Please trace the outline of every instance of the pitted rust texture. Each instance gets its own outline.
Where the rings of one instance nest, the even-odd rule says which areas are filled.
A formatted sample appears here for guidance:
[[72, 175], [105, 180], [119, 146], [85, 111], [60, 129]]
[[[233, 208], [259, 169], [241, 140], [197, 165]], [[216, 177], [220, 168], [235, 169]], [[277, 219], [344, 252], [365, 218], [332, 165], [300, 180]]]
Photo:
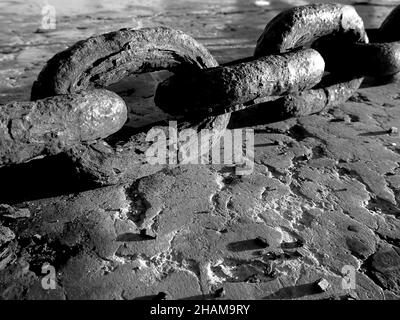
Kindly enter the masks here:
[[287, 95], [275, 101], [280, 111], [284, 115], [283, 119], [289, 116], [304, 116], [319, 112], [325, 109], [337, 106], [347, 101], [361, 85], [363, 78], [358, 78], [348, 81], [335, 83], [322, 87], [318, 86], [313, 89], [305, 91], [295, 95]]
[[[135, 30], [125, 29], [94, 37], [79, 42], [53, 57], [42, 71], [32, 89], [32, 99], [49, 95], [81, 91], [89, 88], [108, 86], [130, 75], [166, 69], [177, 73], [157, 88], [155, 99], [156, 104], [172, 115], [185, 115], [189, 118], [179, 126], [212, 130], [214, 137], [221, 137], [229, 120], [230, 114], [215, 117], [210, 116], [241, 109], [261, 101], [275, 100], [274, 104], [264, 103], [266, 108], [279, 108], [274, 113], [281, 114], [282, 118], [316, 113], [327, 107], [335, 106], [346, 101], [360, 85], [363, 79], [358, 75], [343, 76], [333, 68], [329, 54], [322, 49], [321, 54], [313, 49], [299, 49], [310, 44], [317, 47], [327, 39], [343, 45], [361, 45], [369, 41], [362, 20], [351, 6], [335, 4], [321, 4], [298, 7], [283, 12], [268, 24], [258, 42], [255, 53], [255, 59], [219, 66], [210, 53], [193, 39], [181, 32], [162, 27]], [[90, 145], [76, 145], [67, 152], [74, 161], [79, 171], [97, 183], [103, 185], [137, 178], [160, 169], [146, 164], [144, 150], [150, 145], [145, 140], [145, 134], [142, 130], [130, 133], [128, 138], [125, 132], [111, 138], [112, 143], [100, 141]], [[391, 47], [381, 45], [368, 47], [385, 52], [395, 62], [398, 57], [392, 55]], [[328, 67], [329, 75], [323, 77], [326, 56], [329, 62]], [[193, 120], [199, 115], [208, 114], [209, 118]], [[167, 127], [160, 125], [161, 130], [167, 131]], [[339, 61], [338, 54], [333, 60]]]
[[349, 53], [350, 51], [349, 64], [357, 72], [372, 76], [386, 76], [395, 74], [400, 72], [400, 5], [393, 10], [374, 33], [376, 36], [374, 40], [377, 43], [372, 43], [368, 45], [355, 45], [355, 48], [350, 48]]
[[[317, 42], [314, 47], [321, 53], [325, 60], [327, 69], [330, 70], [341, 70], [354, 76], [362, 76], [381, 77], [394, 75], [400, 71], [400, 33], [399, 29], [400, 25], [398, 22], [400, 18], [400, 5], [391, 12], [378, 29], [371, 29], [367, 30], [368, 36], [372, 43], [356, 43], [346, 44], [331, 38]], [[343, 49], [335, 50], [339, 45]]]
[[205, 113], [220, 114], [228, 111], [242, 109], [244, 104], [261, 97], [270, 96], [277, 96], [293, 92], [299, 92], [312, 87], [320, 82], [324, 71], [324, 61], [319, 53], [312, 49], [307, 49], [279, 55], [273, 55], [246, 62], [221, 66], [190, 75], [186, 74], [180, 74], [170, 78], [159, 85], [156, 92], [155, 101], [158, 106], [167, 112], [174, 115], [178, 114]]
[[347, 41], [356, 42], [366, 42], [366, 36], [363, 21], [352, 6], [337, 4], [316, 4], [297, 7], [282, 12], [269, 22], [258, 40], [254, 55], [257, 57], [284, 52], [299, 47], [310, 44], [318, 38], [336, 33], [341, 37], [345, 36]]
[[319, 86], [313, 89], [302, 92], [296, 95], [289, 95], [281, 98], [273, 102], [280, 111], [280, 118], [283, 119], [313, 114], [320, 112], [326, 108], [335, 107], [347, 101], [348, 98], [351, 97], [354, 92], [354, 87], [358, 87], [361, 85], [362, 79], [353, 79], [352, 81], [333, 84], [323, 88]]
[[[368, 43], [368, 38], [364, 26], [363, 21], [352, 6], [337, 4], [317, 4], [292, 8], [281, 13], [268, 24], [258, 41], [255, 51], [255, 57], [291, 50], [290, 49], [312, 44], [319, 39], [335, 40], [335, 44], [362, 43]], [[312, 114], [327, 108], [336, 106], [346, 101], [361, 85], [363, 78], [350, 75], [346, 77], [341, 76], [335, 77], [337, 70], [327, 65], [327, 70], [331, 72], [328, 81], [325, 76], [316, 88], [296, 94], [284, 96], [272, 104], [265, 103], [265, 107], [278, 107], [280, 113], [286, 117], [292, 115], [298, 116]], [[326, 51], [319, 51], [324, 59], [326, 59]], [[333, 56], [334, 61], [342, 61]]]
[[161, 70], [177, 71], [180, 67], [190, 68], [209, 67], [216, 62], [208, 50], [198, 43], [194, 39], [180, 31], [164, 27], [157, 27], [153, 28], [144, 28], [139, 30], [125, 29], [93, 37], [78, 42], [68, 49], [55, 55], [42, 70], [33, 86], [31, 96], [32, 100], [38, 99], [54, 95], [78, 92], [92, 87], [105, 87], [118, 81], [129, 75]]
[[[122, 30], [80, 41], [67, 50], [56, 55], [50, 60], [39, 76], [32, 91], [33, 98], [43, 95], [65, 92], [77, 92], [93, 87], [106, 86], [112, 84], [133, 73], [138, 74], [166, 69], [171, 71], [196, 70], [215, 67], [219, 64], [206, 49], [189, 36], [181, 32], [161, 27], [136, 30]], [[151, 144], [145, 140], [148, 127], [141, 130], [119, 132], [109, 139], [110, 143], [103, 140], [90, 144], [80, 144], [74, 146], [66, 153], [74, 162], [78, 172], [96, 185], [109, 185], [136, 179], [161, 170], [165, 165], [148, 164], [145, 153]], [[197, 135], [202, 128], [210, 130], [210, 141], [215, 142], [222, 136], [230, 118], [230, 112], [219, 116], [187, 121], [179, 121], [178, 129], [192, 128]], [[155, 125], [151, 128], [157, 128], [168, 133], [168, 125]], [[190, 149], [190, 144], [183, 147]], [[208, 151], [201, 147], [201, 152]]]
[[106, 90], [94, 90], [73, 94], [56, 96], [32, 102], [14, 102], [0, 106], [0, 165], [21, 163], [42, 155], [56, 154], [65, 151], [73, 145], [106, 137], [122, 128], [127, 118], [127, 111], [124, 101], [116, 94]]

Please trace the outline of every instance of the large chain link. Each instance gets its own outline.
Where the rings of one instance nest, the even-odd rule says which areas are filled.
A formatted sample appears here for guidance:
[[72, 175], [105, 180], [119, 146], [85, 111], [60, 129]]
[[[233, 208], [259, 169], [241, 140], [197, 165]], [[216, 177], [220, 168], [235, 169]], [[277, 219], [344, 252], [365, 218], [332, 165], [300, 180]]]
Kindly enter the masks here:
[[[340, 44], [331, 39], [320, 41], [315, 47], [324, 57], [326, 64], [327, 70], [338, 70], [354, 76], [368, 76], [379, 77], [392, 76], [400, 71], [400, 32], [398, 31], [400, 27], [400, 6], [397, 6], [383, 22], [379, 29], [369, 29], [367, 32], [370, 42], [366, 44], [362, 43]], [[341, 50], [334, 49], [339, 45]]]
[[[284, 11], [268, 23], [257, 43], [254, 56], [219, 66], [209, 51], [185, 33], [163, 27], [134, 30], [124, 29], [83, 40], [50, 59], [34, 83], [31, 94], [32, 102], [14, 102], [0, 107], [0, 165], [21, 163], [36, 157], [64, 152], [73, 160], [77, 169], [95, 183], [102, 185], [113, 184], [142, 177], [162, 169], [164, 165], [153, 165], [146, 162], [145, 153], [150, 144], [146, 140], [147, 127], [140, 130], [121, 130], [127, 116], [126, 106], [120, 97], [102, 88], [117, 82], [129, 75], [162, 70], [172, 71], [175, 75], [158, 85], [155, 96], [156, 105], [178, 118], [178, 130], [193, 129], [197, 135], [203, 129], [209, 129], [211, 142], [216, 142], [224, 133], [230, 118], [230, 112], [247, 108], [257, 103], [282, 119], [287, 117], [312, 114], [344, 102], [358, 89], [365, 76], [387, 76], [400, 72], [400, 6], [396, 7], [378, 29], [365, 31], [363, 21], [352, 6], [336, 4], [318, 4], [297, 7]], [[117, 142], [106, 142], [104, 138], [118, 131]], [[168, 136], [169, 128], [163, 123], [150, 126], [163, 130]], [[374, 41], [370, 44], [368, 36]]]
[[[219, 114], [228, 111], [242, 109], [256, 98], [289, 94], [273, 104], [266, 104], [265, 107], [278, 107], [282, 114], [299, 115], [304, 115], [320, 111], [325, 108], [335, 106], [347, 100], [359, 87], [363, 79], [348, 77], [345, 81], [334, 72], [321, 80], [324, 63], [316, 52], [304, 51], [303, 47], [311, 44], [317, 39], [329, 37], [344, 44], [353, 43], [367, 43], [368, 40], [362, 20], [353, 7], [339, 4], [320, 4], [297, 7], [284, 11], [268, 23], [257, 44], [253, 61], [248, 61], [234, 65], [232, 64], [190, 75], [186, 74], [178, 74], [161, 84], [157, 90], [155, 100], [157, 105], [168, 113], [177, 114], [199, 112], [203, 113], [207, 110], [214, 114]], [[289, 51], [300, 48], [301, 52], [293, 53], [288, 59], [286, 55]], [[304, 90], [314, 87], [317, 83], [321, 84], [312, 90]], [[251, 70], [253, 64], [256, 71]], [[265, 61], [267, 66], [261, 63]]]

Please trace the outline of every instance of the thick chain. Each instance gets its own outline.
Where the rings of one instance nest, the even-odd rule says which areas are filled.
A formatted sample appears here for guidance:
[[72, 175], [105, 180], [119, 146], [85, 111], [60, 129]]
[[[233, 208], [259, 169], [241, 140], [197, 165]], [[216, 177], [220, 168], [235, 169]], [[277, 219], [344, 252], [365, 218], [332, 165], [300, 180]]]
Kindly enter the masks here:
[[[158, 107], [179, 118], [179, 130], [190, 128], [197, 134], [203, 129], [209, 129], [211, 142], [216, 142], [223, 135], [230, 118], [230, 112], [248, 107], [257, 103], [281, 118], [311, 114], [345, 102], [360, 86], [364, 76], [383, 76], [392, 75], [400, 71], [400, 35], [398, 31], [400, 24], [400, 6], [396, 7], [379, 29], [366, 32], [362, 20], [352, 6], [336, 4], [320, 4], [296, 7], [283, 12], [269, 22], [257, 43], [254, 56], [219, 66], [208, 50], [184, 33], [164, 27], [148, 28], [138, 30], [124, 29], [81, 41], [50, 59], [34, 83], [31, 94], [32, 102], [14, 102], [0, 107], [0, 165], [21, 163], [36, 157], [64, 152], [74, 161], [77, 169], [95, 183], [101, 185], [113, 184], [142, 177], [162, 169], [163, 165], [149, 165], [145, 158], [145, 150], [150, 146], [146, 139], [146, 127], [139, 131], [120, 130], [126, 121], [127, 110], [123, 100], [115, 94], [106, 90], [94, 90], [117, 82], [129, 75], [162, 70], [173, 71], [174, 75], [159, 85], [154, 99]], [[118, 143], [108, 143], [102, 139], [118, 131]], [[165, 131], [168, 137], [168, 128], [164, 123], [151, 126]], [[368, 43], [368, 35], [374, 43]]]
[[220, 114], [245, 108], [244, 104], [262, 97], [276, 96], [301, 91], [312, 88], [321, 81], [324, 72], [325, 62], [319, 53], [311, 48], [277, 55], [271, 55], [250, 61], [206, 70], [192, 74], [182, 73], [169, 78], [158, 86], [155, 97], [155, 103], [169, 114], [176, 115], [199, 113], [206, 114]]
[[[117, 82], [128, 75], [163, 70], [178, 72], [182, 70], [197, 70], [218, 66], [217, 62], [207, 49], [190, 37], [182, 32], [163, 27], [134, 30], [125, 29], [94, 37], [77, 43], [65, 51], [53, 57], [47, 64], [40, 74], [32, 89], [32, 97], [34, 98], [57, 94], [67, 94], [96, 87], [103, 87]], [[117, 183], [142, 177], [160, 170], [163, 166], [148, 163], [145, 152], [152, 143], [146, 141], [146, 132], [153, 127], [163, 131], [169, 138], [169, 127], [162, 123], [145, 128], [139, 131], [121, 132], [117, 143], [108, 143], [102, 139], [90, 144], [77, 144], [66, 151], [80, 173], [96, 184], [104, 185]], [[189, 128], [198, 133], [203, 129], [207, 129], [210, 134], [209, 139], [215, 143], [222, 136], [230, 118], [230, 113], [211, 117], [204, 117], [191, 121], [181, 120], [177, 129], [184, 130]], [[189, 149], [193, 146], [186, 144], [185, 148]]]
[[361, 43], [342, 44], [339, 51], [334, 49], [339, 44], [332, 39], [328, 39], [316, 44], [316, 48], [324, 56], [327, 70], [345, 70], [355, 76], [371, 76], [375, 77], [390, 76], [400, 72], [400, 32], [398, 31], [400, 27], [400, 6], [397, 6], [383, 22], [380, 28], [367, 30], [370, 43], [365, 44]]

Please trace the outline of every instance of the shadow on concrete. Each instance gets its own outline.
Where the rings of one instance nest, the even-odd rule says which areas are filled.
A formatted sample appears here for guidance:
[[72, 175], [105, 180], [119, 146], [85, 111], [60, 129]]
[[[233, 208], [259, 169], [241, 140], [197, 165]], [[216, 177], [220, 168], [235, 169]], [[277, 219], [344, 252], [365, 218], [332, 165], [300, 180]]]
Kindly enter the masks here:
[[0, 185], [0, 203], [17, 203], [23, 201], [28, 201], [78, 192], [95, 188], [78, 177], [71, 161], [64, 155], [60, 155], [43, 158], [44, 159], [33, 160], [27, 163], [12, 166], [2, 167], [0, 169], [1, 184]]
[[133, 299], [130, 300], [155, 300], [157, 296], [158, 295], [147, 295], [145, 296], [137, 297]]
[[204, 295], [198, 295], [182, 298], [177, 300], [215, 300], [215, 298], [213, 294], [208, 294]]
[[116, 241], [121, 242], [129, 242], [144, 241], [153, 240], [156, 238], [148, 235], [129, 233], [125, 233], [120, 235], [116, 238]]
[[264, 143], [262, 144], [255, 144], [254, 147], [264, 147], [275, 146], [278, 144], [276, 143]]
[[394, 75], [385, 76], [379, 77], [365, 77], [360, 87], [361, 89], [363, 88], [367, 88], [383, 86], [399, 81], [400, 77], [399, 73]]
[[316, 294], [321, 293], [315, 283], [308, 283], [310, 284], [305, 284], [303, 285], [286, 287], [279, 290], [270, 295], [263, 298], [264, 299], [268, 300], [275, 299], [294, 299]]
[[265, 246], [260, 245], [257, 240], [253, 239], [249, 240], [244, 240], [242, 241], [232, 242], [227, 245], [227, 249], [234, 252], [238, 252], [252, 250], [257, 250], [265, 248]]
[[[207, 294], [205, 295], [198, 295], [181, 298], [176, 300], [180, 301], [191, 300], [216, 300], [216, 299], [213, 294]], [[132, 299], [133, 300], [153, 300], [153, 301], [157, 300], [157, 295], [145, 295], [147, 296], [143, 296]]]
[[288, 116], [284, 116], [280, 111], [280, 106], [276, 104], [276, 102], [272, 101], [253, 105], [242, 110], [237, 111], [232, 113], [231, 116], [230, 121], [228, 125], [228, 129], [233, 129], [250, 127], [260, 125], [264, 125], [285, 120], [291, 118]]
[[374, 136], [379, 136], [388, 134], [388, 131], [386, 130], [381, 130], [383, 131], [368, 132], [359, 134], [359, 136], [367, 137]]

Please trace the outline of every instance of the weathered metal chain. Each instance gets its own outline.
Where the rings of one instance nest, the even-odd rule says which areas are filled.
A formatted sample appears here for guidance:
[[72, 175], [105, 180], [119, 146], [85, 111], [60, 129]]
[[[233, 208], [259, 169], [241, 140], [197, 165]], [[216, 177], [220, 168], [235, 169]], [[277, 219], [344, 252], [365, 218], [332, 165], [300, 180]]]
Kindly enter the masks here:
[[[129, 75], [162, 70], [173, 71], [174, 75], [159, 85], [155, 95], [155, 103], [169, 114], [185, 118], [179, 122], [179, 129], [192, 128], [198, 133], [202, 129], [210, 129], [212, 142], [222, 136], [230, 118], [230, 112], [262, 102], [261, 106], [279, 114], [281, 118], [311, 114], [345, 102], [360, 86], [364, 76], [383, 76], [392, 75], [400, 71], [400, 6], [396, 7], [378, 30], [365, 31], [363, 21], [352, 6], [336, 4], [320, 4], [297, 7], [284, 11], [268, 23], [257, 43], [254, 56], [219, 66], [207, 49], [182, 32], [162, 27], [135, 30], [124, 29], [81, 41], [50, 59], [34, 83], [31, 94], [32, 102], [14, 102], [0, 107], [0, 165], [21, 163], [40, 156], [66, 152], [74, 162], [77, 170], [98, 185], [113, 184], [142, 177], [160, 170], [164, 166], [147, 164], [144, 153], [149, 144], [146, 140], [146, 129], [130, 132], [120, 130], [126, 121], [127, 111], [123, 100], [115, 94], [106, 90], [95, 90], [117, 82]], [[107, 142], [103, 139], [118, 131], [118, 143]], [[162, 129], [168, 136], [168, 128], [164, 123], [152, 126]], [[368, 36], [374, 41], [370, 44]]]
[[[242, 109], [253, 99], [272, 95], [290, 94], [273, 104], [268, 104], [264, 107], [277, 107], [284, 113], [290, 113], [294, 115], [302, 115], [320, 111], [325, 108], [337, 105], [347, 100], [361, 84], [363, 78], [349, 78], [342, 82], [334, 73], [322, 79], [319, 86], [311, 90], [304, 90], [313, 87], [318, 83], [309, 80], [310, 86], [307, 88], [307, 82], [313, 75], [316, 80], [317, 75], [321, 78], [324, 70], [320, 70], [323, 63], [317, 54], [297, 55], [285, 65], [277, 63], [273, 60], [268, 64], [269, 68], [258, 69], [258, 73], [245, 69], [248, 65], [272, 56], [288, 52], [294, 49], [302, 48], [320, 38], [330, 36], [337, 41], [348, 43], [367, 43], [368, 40], [362, 20], [353, 7], [339, 4], [320, 4], [297, 7], [284, 11], [268, 23], [257, 44], [254, 56], [254, 61], [241, 63], [235, 66], [229, 65], [191, 75], [175, 75], [160, 85], [156, 93], [155, 101], [159, 107], [170, 113], [185, 112], [189, 113], [209, 111], [214, 114], [219, 114], [227, 111]], [[257, 85], [260, 81], [260, 74], [264, 75], [263, 81], [270, 84], [275, 90], [265, 90], [265, 86]], [[247, 71], [242, 73], [236, 72], [239, 68]]]
[[361, 43], [341, 44], [339, 51], [334, 49], [339, 44], [331, 39], [326, 39], [316, 44], [315, 47], [324, 57], [327, 70], [336, 70], [345, 71], [349, 74], [356, 76], [370, 76], [377, 77], [390, 76], [400, 72], [400, 6], [397, 6], [383, 22], [380, 28], [367, 30], [370, 43], [365, 44]]
[[[52, 58], [40, 74], [32, 89], [32, 98], [43, 97], [47, 95], [62, 94], [67, 94], [96, 87], [103, 87], [117, 82], [128, 75], [137, 74], [161, 70], [168, 70], [174, 72], [181, 70], [197, 70], [219, 66], [217, 62], [207, 49], [190, 37], [182, 32], [162, 27], [135, 30], [125, 29], [94, 37], [76, 44]], [[105, 185], [135, 179], [159, 171], [163, 166], [148, 163], [145, 153], [151, 143], [145, 140], [149, 127], [139, 130], [122, 133], [118, 143], [108, 143], [102, 139], [90, 144], [77, 144], [66, 151], [75, 164], [78, 171], [96, 184]], [[209, 140], [216, 142], [222, 136], [230, 118], [230, 114], [224, 114], [213, 117], [204, 117], [191, 121], [181, 120], [178, 125], [180, 130], [191, 128], [197, 133], [202, 129], [209, 129], [210, 135]], [[150, 126], [164, 131], [169, 138], [169, 127], [164, 123]], [[191, 145], [183, 146], [190, 149]]]

